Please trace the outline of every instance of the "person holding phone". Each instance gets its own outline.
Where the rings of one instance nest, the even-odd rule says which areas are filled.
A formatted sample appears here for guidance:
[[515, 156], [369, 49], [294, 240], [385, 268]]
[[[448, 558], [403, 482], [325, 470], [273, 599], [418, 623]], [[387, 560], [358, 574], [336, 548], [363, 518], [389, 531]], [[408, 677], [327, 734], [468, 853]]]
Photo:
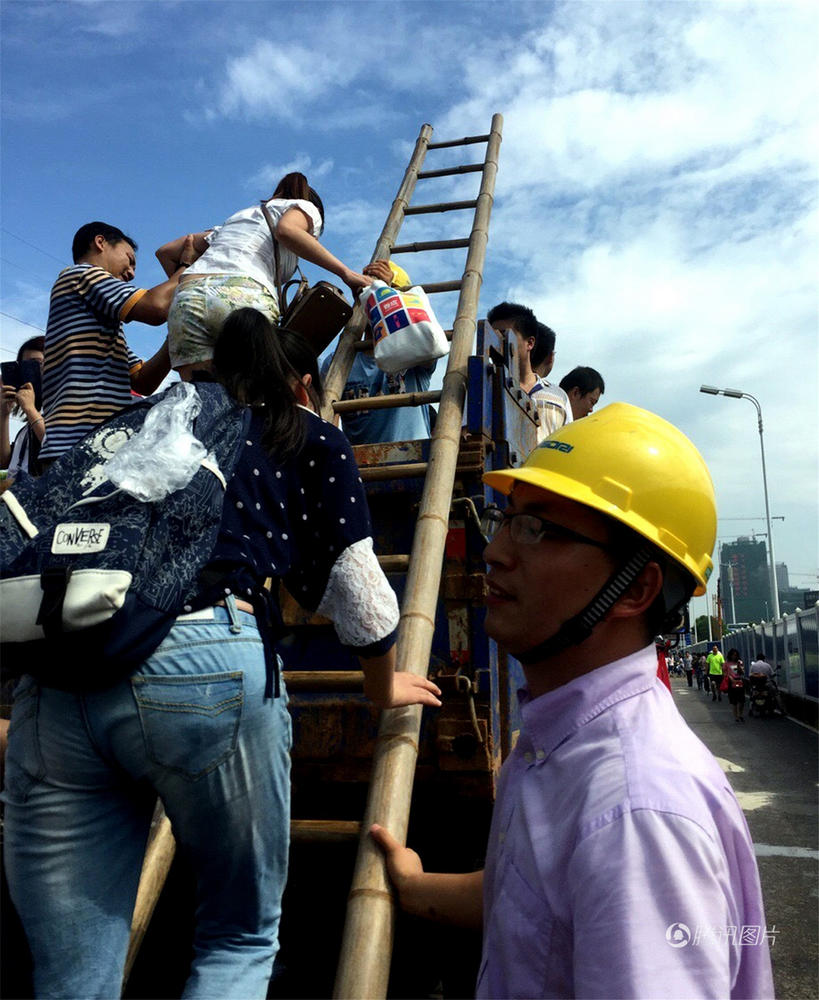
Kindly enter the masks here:
[[[13, 479], [21, 469], [33, 475], [38, 475], [41, 470], [38, 459], [41, 442], [45, 434], [45, 423], [41, 411], [41, 373], [44, 356], [44, 336], [38, 336], [25, 341], [18, 350], [16, 362], [2, 364], [2, 400], [0, 404], [0, 468], [6, 469], [9, 478]], [[10, 437], [10, 418], [12, 414], [23, 417], [25, 423], [11, 443]]]

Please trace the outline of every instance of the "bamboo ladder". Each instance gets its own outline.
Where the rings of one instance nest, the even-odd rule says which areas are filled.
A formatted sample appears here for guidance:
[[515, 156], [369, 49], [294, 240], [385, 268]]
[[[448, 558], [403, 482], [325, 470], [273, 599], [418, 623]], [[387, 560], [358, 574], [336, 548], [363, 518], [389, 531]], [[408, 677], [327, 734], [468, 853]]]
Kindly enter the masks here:
[[[423, 285], [427, 293], [460, 290], [448, 362], [441, 392], [411, 394], [416, 398], [378, 397], [368, 400], [339, 401], [366, 323], [360, 305], [343, 332], [326, 380], [327, 405], [323, 414], [329, 420], [336, 414], [391, 405], [419, 405], [440, 402], [426, 468], [383, 468], [383, 479], [402, 474], [426, 473], [408, 569], [397, 647], [397, 668], [426, 676], [432, 646], [437, 602], [459, 450], [467, 381], [467, 364], [472, 348], [502, 130], [502, 115], [495, 114], [488, 134], [431, 144], [432, 126], [424, 125], [372, 259], [387, 258], [398, 253], [468, 247], [462, 280]], [[386, 997], [393, 939], [394, 903], [382, 857], [367, 832], [374, 821], [388, 828], [399, 841], [405, 842], [420, 732], [421, 707], [411, 707], [383, 711], [374, 755], [373, 770], [348, 905], [334, 995], [342, 1000]], [[474, 208], [473, 226], [468, 239], [395, 245], [405, 216]], [[409, 207], [416, 180], [472, 172], [482, 172], [477, 200]], [[427, 150], [471, 145], [486, 142], [485, 162], [431, 171], [421, 171]], [[405, 563], [405, 557], [390, 556], [382, 561]]]
[[[411, 555], [379, 556], [384, 571], [408, 571], [397, 646], [397, 668], [425, 676], [430, 656], [442, 564], [457, 463], [467, 381], [467, 363], [473, 342], [503, 122], [502, 115], [494, 114], [489, 134], [431, 144], [432, 126], [424, 125], [371, 260], [430, 250], [467, 248], [467, 256], [462, 279], [423, 285], [427, 294], [460, 291], [448, 363], [441, 391], [343, 401], [341, 397], [357, 351], [372, 347], [362, 338], [367, 320], [359, 303], [341, 336], [325, 381], [324, 419], [332, 421], [337, 414], [379, 408], [440, 403], [427, 463], [362, 470], [364, 481], [423, 474], [424, 485]], [[382, 858], [366, 832], [373, 821], [383, 824], [402, 842], [406, 838], [421, 719], [421, 706], [382, 712], [364, 822], [292, 820], [292, 839], [330, 842], [359, 834], [359, 845], [334, 993], [337, 998], [385, 997], [392, 949], [394, 906]], [[170, 824], [159, 806], [148, 843], [134, 913], [124, 978], [127, 982], [176, 850]], [[396, 245], [405, 216], [474, 209], [470, 238]], [[483, 174], [476, 200], [409, 206], [417, 180], [472, 172]], [[285, 682], [290, 690], [361, 690], [361, 672], [284, 671]], [[427, 150], [465, 146], [486, 143], [485, 162], [422, 172]]]

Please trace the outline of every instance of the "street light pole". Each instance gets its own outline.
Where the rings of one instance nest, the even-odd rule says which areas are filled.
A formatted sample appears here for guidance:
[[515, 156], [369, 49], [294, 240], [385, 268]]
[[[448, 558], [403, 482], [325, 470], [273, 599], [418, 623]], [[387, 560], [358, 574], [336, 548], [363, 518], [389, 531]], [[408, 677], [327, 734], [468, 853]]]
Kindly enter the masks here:
[[700, 392], [712, 395], [722, 395], [732, 398], [744, 398], [750, 400], [754, 405], [757, 411], [762, 467], [764, 495], [768, 536], [768, 544], [770, 585], [775, 619], [779, 619], [780, 613], [775, 563], [774, 544], [772, 532], [769, 505], [764, 445], [762, 413], [760, 403], [753, 395], [734, 389], [721, 389], [711, 386], [701, 385]]
[[736, 624], [736, 618], [734, 592], [733, 565], [729, 564], [727, 565], [728, 573], [728, 580], [731, 608], [731, 622]]
[[[734, 589], [733, 585], [734, 577], [732, 564], [726, 562], [728, 588], [730, 596], [731, 616], [730, 620], [731, 624], [736, 622], [736, 616], [734, 598]], [[721, 567], [723, 566], [722, 553], [722, 549], [725, 544], [721, 542], [719, 548], [720, 580], [721, 578]]]

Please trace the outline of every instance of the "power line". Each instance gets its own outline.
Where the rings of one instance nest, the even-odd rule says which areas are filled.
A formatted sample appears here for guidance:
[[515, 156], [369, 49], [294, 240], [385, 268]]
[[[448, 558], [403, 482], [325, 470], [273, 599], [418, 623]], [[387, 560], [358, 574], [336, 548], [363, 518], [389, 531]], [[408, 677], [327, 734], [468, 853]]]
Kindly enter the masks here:
[[0, 227], [1, 231], [23, 243], [33, 249], [56, 261], [66, 267], [66, 263], [63, 258], [59, 258], [48, 252], [43, 250], [39, 247], [21, 237], [4, 227]]
[[21, 270], [29, 270], [23, 266], [11, 261], [4, 257], [0, 255], [0, 261], [6, 264], [17, 268]]
[[[741, 521], [754, 520], [763, 521], [767, 519], [762, 516], [749, 516], [745, 517], [719, 517], [718, 521]], [[785, 520], [785, 516], [771, 516], [771, 520]]]
[[53, 281], [53, 274], [48, 278], [40, 272], [33, 271], [30, 267], [22, 265], [10, 260], [0, 254], [0, 261], [19, 270], [23, 271], [31, 278], [38, 278], [44, 280]]
[[31, 327], [39, 332], [44, 334], [45, 330], [35, 325], [22, 320], [4, 311], [0, 310], [0, 315], [5, 316], [25, 326]]

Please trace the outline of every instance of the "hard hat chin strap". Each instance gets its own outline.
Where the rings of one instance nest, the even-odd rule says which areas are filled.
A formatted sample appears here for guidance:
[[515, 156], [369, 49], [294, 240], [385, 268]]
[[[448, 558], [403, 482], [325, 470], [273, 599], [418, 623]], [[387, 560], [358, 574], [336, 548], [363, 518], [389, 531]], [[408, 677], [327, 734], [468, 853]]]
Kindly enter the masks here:
[[517, 660], [523, 664], [535, 663], [552, 656], [572, 646], [580, 644], [590, 636], [595, 626], [602, 621], [614, 605], [652, 559], [653, 551], [650, 547], [645, 546], [638, 549], [608, 580], [597, 594], [585, 608], [565, 622], [554, 635], [535, 646], [522, 652], [513, 654]]

